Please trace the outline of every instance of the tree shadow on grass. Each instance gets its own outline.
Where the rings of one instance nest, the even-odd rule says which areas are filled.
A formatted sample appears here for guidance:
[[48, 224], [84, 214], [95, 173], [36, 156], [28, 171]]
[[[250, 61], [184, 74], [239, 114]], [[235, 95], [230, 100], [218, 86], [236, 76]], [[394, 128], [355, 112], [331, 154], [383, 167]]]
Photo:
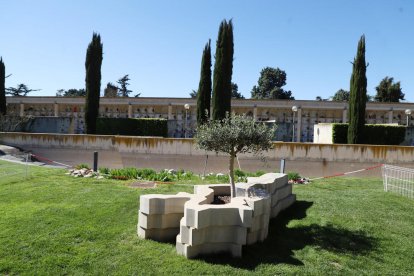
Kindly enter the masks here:
[[355, 255], [364, 255], [375, 248], [376, 244], [376, 240], [365, 233], [361, 231], [352, 231], [329, 224], [325, 226], [314, 224], [304, 226], [288, 227], [290, 220], [299, 220], [306, 217], [306, 212], [313, 204], [313, 202], [303, 201], [296, 201], [290, 208], [280, 213], [277, 218], [270, 220], [268, 237], [263, 242], [243, 247], [243, 258], [233, 258], [227, 254], [219, 254], [207, 256], [200, 256], [199, 260], [203, 260], [209, 263], [230, 265], [234, 267], [252, 270], [259, 265], [264, 263], [275, 264], [282, 263], [294, 265], [303, 265], [302, 262], [294, 257], [294, 251], [302, 249], [309, 245], [314, 246], [337, 253], [351, 253]]

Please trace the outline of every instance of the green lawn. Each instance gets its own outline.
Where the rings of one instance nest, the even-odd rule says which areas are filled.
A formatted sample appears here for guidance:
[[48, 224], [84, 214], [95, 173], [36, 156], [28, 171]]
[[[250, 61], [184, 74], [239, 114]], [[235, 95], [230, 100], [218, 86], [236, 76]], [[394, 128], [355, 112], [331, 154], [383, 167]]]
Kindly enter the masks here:
[[381, 179], [334, 178], [294, 187], [298, 201], [270, 223], [269, 236], [264, 243], [243, 247], [243, 259], [233, 259], [225, 255], [189, 260], [176, 254], [174, 244], [139, 239], [136, 234], [137, 216], [140, 195], [146, 193], [175, 193], [181, 191], [192, 192], [192, 185], [163, 185], [156, 189], [131, 189], [123, 181], [73, 178], [65, 175], [63, 170], [39, 168], [30, 168], [30, 178], [26, 180], [21, 176], [1, 176], [0, 181], [0, 274], [121, 274], [249, 274], [253, 273], [269, 275], [280, 274], [398, 274], [413, 274], [412, 263], [414, 259], [414, 200], [383, 192]]

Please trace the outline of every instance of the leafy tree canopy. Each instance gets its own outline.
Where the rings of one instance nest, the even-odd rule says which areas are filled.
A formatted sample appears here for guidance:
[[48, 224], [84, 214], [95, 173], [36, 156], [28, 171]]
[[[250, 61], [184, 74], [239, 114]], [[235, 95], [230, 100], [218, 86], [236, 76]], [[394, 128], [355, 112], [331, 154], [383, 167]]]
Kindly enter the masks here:
[[104, 90], [104, 97], [118, 97], [118, 90], [119, 88], [115, 85], [110, 82], [108, 82], [106, 88]]
[[133, 91], [128, 89], [129, 84], [128, 80], [129, 82], [130, 79], [128, 74], [118, 80], [117, 83], [121, 86], [119, 87], [118, 88], [119, 92], [119, 96], [124, 97], [129, 97], [129, 94]]
[[193, 89], [189, 94], [190, 97], [194, 99], [197, 98], [197, 91]]
[[29, 89], [28, 86], [22, 83], [20, 84], [18, 84], [15, 88], [13, 87], [6, 88], [6, 94], [13, 96], [27, 96], [28, 93], [35, 91], [39, 91], [42, 89]]
[[61, 96], [66, 97], [82, 97], [86, 96], [86, 92], [85, 89], [70, 89], [66, 90], [62, 89], [58, 89], [60, 90], [57, 90], [56, 96], [61, 97]]
[[240, 93], [238, 91], [238, 86], [237, 84], [232, 82], [231, 84], [232, 92], [232, 98], [237, 99], [244, 99], [244, 96]]
[[401, 100], [405, 100], [404, 98], [405, 94], [403, 93], [399, 82], [394, 83], [394, 79], [391, 77], [386, 76], [380, 83], [376, 88], [377, 93], [374, 99], [375, 101], [380, 102], [398, 102]]
[[350, 92], [342, 89], [339, 89], [332, 98], [332, 101], [349, 101]]
[[248, 153], [246, 152], [259, 153], [268, 150], [272, 147], [272, 139], [275, 129], [267, 127], [265, 124], [259, 123], [255, 123], [254, 119], [246, 116], [247, 115], [236, 115], [232, 114], [231, 116], [227, 115], [223, 120], [213, 120], [198, 126], [197, 129], [195, 138], [198, 145], [201, 149], [229, 154], [229, 170], [230, 182], [232, 189], [232, 197], [235, 197], [234, 170], [234, 160], [239, 153]]
[[286, 91], [282, 88], [286, 83], [286, 72], [278, 68], [266, 67], [261, 70], [261, 71], [257, 86], [255, 85], [252, 89], [251, 93], [251, 97], [255, 99], [294, 99], [291, 91]]

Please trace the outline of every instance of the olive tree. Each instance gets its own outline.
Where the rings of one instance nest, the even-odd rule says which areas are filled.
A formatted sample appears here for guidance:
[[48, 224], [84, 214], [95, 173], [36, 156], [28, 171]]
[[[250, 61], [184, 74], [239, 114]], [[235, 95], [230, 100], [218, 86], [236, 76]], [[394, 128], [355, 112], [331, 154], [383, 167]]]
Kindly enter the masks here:
[[272, 139], [275, 129], [269, 127], [262, 123], [257, 123], [251, 118], [244, 115], [236, 115], [232, 114], [231, 116], [227, 115], [223, 120], [211, 120], [204, 124], [198, 126], [195, 138], [199, 148], [209, 151], [213, 151], [217, 153], [225, 153], [229, 155], [229, 175], [231, 187], [231, 197], [235, 197], [234, 168], [234, 161], [238, 153], [253, 153], [257, 154], [263, 151], [266, 151], [272, 148]]

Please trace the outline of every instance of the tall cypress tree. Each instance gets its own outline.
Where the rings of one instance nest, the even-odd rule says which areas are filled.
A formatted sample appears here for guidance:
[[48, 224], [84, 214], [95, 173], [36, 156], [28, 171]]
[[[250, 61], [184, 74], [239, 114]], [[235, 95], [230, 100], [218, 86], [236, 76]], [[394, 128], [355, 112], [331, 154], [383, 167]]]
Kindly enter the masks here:
[[210, 40], [205, 46], [202, 57], [200, 79], [197, 96], [197, 124], [200, 125], [206, 122], [209, 118], [210, 111], [211, 91], [212, 87], [211, 76], [211, 45], [210, 47], [211, 42]]
[[233, 64], [234, 45], [233, 42], [233, 27], [232, 20], [229, 21], [223, 20], [220, 25], [216, 46], [214, 74], [213, 87], [213, 120], [220, 120], [225, 118], [227, 112], [231, 112], [231, 93], [232, 89], [231, 84]]
[[86, 96], [85, 113], [86, 133], [91, 134], [96, 134], [96, 120], [98, 116], [99, 108], [100, 93], [101, 75], [101, 71], [103, 48], [99, 34], [93, 33], [92, 40], [88, 46], [87, 51], [85, 64], [86, 74], [85, 82], [86, 84]]
[[2, 58], [0, 58], [0, 114], [5, 115], [6, 115], [7, 111], [6, 101], [5, 86], [5, 66], [3, 62]]
[[354, 59], [353, 66], [353, 70], [350, 82], [349, 116], [348, 139], [348, 144], [358, 144], [363, 143], [362, 138], [362, 133], [365, 123], [365, 113], [367, 97], [367, 84], [366, 71], [367, 65], [365, 61], [365, 37], [363, 34], [359, 40], [357, 54]]

